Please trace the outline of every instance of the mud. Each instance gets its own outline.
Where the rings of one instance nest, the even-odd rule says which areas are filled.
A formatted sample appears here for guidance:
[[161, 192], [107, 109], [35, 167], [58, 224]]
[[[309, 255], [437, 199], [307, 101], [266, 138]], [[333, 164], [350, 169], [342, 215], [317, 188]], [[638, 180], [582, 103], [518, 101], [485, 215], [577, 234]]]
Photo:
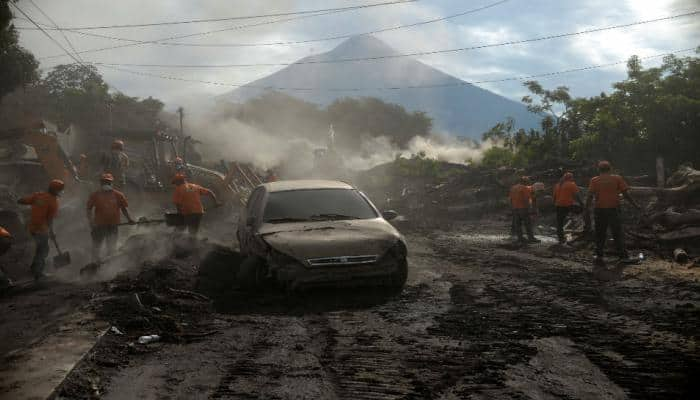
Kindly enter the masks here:
[[[404, 223], [410, 252], [408, 285], [399, 294], [376, 286], [286, 293], [270, 285], [251, 290], [239, 286], [234, 278], [242, 258], [236, 251], [204, 240], [193, 242], [170, 241], [170, 246], [140, 253], [152, 259], [138, 264], [126, 259], [113, 273], [81, 286], [65, 284], [14, 295], [1, 303], [14, 323], [3, 326], [5, 362], [11, 367], [10, 349], [23, 344], [20, 334], [25, 329], [50, 335], [55, 326], [38, 322], [52, 314], [83, 308], [120, 331], [108, 331], [60, 387], [58, 399], [236, 398], [459, 399], [550, 399], [696, 398], [700, 390], [696, 378], [700, 372], [700, 352], [697, 348], [697, 335], [700, 330], [700, 269], [677, 266], [652, 258], [631, 267], [592, 268], [589, 250], [552, 245], [546, 228], [539, 231], [543, 243], [515, 248], [503, 234], [508, 221], [504, 218], [463, 223], [456, 221], [441, 229]], [[139, 335], [158, 334], [162, 340], [148, 345], [138, 344]], [[131, 240], [135, 251], [144, 246], [155, 249], [147, 236]], [[20, 310], [13, 309], [11, 298], [22, 299]], [[32, 310], [30, 304], [37, 304], [24, 323], [19, 314]], [[51, 304], [63, 304], [50, 311]]]
[[[73, 374], [62, 390], [65, 398], [145, 399], [150, 398], [239, 398], [458, 399], [547, 398], [595, 399], [654, 398], [667, 399], [694, 398], [700, 391], [695, 378], [700, 371], [700, 354], [696, 346], [700, 323], [700, 270], [678, 268], [654, 259], [637, 266], [593, 269], [588, 251], [561, 251], [547, 242], [513, 250], [497, 236], [501, 227], [483, 221], [442, 230], [415, 230], [408, 232], [410, 270], [408, 284], [401, 293], [389, 293], [377, 287], [285, 294], [266, 287], [252, 292], [237, 287], [234, 276], [241, 255], [225, 248], [201, 244], [201, 249], [183, 258], [142, 265], [137, 271], [106, 284], [104, 292], [92, 303], [103, 317], [124, 331], [124, 335], [109, 334]], [[134, 344], [139, 334], [162, 333], [164, 341], [148, 345]], [[172, 288], [204, 295], [212, 301], [174, 295]], [[478, 225], [480, 235], [471, 234]], [[142, 306], [133, 297], [138, 293]]]

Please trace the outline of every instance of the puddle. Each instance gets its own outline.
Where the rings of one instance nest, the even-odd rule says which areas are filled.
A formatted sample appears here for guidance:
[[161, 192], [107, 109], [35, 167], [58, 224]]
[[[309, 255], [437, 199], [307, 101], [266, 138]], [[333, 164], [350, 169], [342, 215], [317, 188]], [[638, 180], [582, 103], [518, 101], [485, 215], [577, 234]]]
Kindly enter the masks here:
[[[500, 234], [488, 234], [470, 233], [466, 234], [457, 235], [456, 238], [458, 240], [471, 242], [478, 243], [509, 243], [514, 240], [508, 235]], [[541, 240], [541, 244], [554, 244], [558, 242], [555, 238], [547, 236], [535, 235], [537, 239]]]

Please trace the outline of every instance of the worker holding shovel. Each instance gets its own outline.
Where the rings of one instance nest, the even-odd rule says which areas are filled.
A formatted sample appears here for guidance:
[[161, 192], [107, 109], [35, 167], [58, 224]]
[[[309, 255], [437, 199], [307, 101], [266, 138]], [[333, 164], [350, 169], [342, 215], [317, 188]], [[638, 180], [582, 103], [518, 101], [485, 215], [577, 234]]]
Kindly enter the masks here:
[[92, 257], [94, 262], [98, 262], [100, 257], [100, 252], [103, 245], [106, 245], [107, 251], [107, 256], [112, 255], [116, 250], [118, 235], [118, 226], [120, 223], [120, 215], [123, 213], [130, 225], [136, 223], [129, 214], [127, 200], [123, 193], [113, 188], [114, 177], [110, 173], [106, 173], [101, 176], [100, 182], [101, 186], [100, 190], [92, 193], [87, 202], [87, 217], [90, 224], [93, 245], [92, 250]]
[[31, 215], [28, 229], [34, 240], [36, 245], [35, 255], [31, 265], [31, 270], [36, 281], [38, 281], [46, 277], [44, 271], [46, 263], [46, 259], [49, 253], [49, 238], [56, 240], [53, 228], [53, 221], [57, 215], [59, 206], [58, 199], [64, 188], [64, 182], [60, 180], [52, 180], [49, 185], [48, 192], [38, 192], [23, 198], [18, 201], [19, 205], [31, 205]]
[[199, 229], [201, 220], [204, 213], [204, 208], [201, 200], [201, 196], [208, 196], [213, 199], [217, 207], [221, 205], [213, 191], [193, 183], [188, 183], [184, 174], [176, 174], [172, 182], [176, 186], [173, 196], [173, 202], [176, 206], [179, 214], [183, 216], [183, 225], [182, 229], [186, 229], [191, 236], [197, 236]]

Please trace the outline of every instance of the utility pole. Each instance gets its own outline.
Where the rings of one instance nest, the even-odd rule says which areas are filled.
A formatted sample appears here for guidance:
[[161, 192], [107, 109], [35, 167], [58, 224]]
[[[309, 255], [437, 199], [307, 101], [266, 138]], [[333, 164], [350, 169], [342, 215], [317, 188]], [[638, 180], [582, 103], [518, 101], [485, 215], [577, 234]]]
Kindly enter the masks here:
[[113, 105], [111, 101], [108, 101], [107, 103], [109, 119], [109, 131], [111, 135], [113, 131], [113, 118], [112, 111]]
[[184, 111], [183, 107], [179, 107], [177, 110], [177, 112], [179, 116], [180, 131], [180, 135], [182, 138], [183, 134], [183, 125]]

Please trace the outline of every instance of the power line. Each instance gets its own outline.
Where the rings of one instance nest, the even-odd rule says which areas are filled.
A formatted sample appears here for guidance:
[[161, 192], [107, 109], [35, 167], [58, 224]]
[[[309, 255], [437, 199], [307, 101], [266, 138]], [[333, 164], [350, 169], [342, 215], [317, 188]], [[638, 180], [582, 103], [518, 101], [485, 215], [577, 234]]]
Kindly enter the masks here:
[[[221, 29], [182, 35], [173, 36], [147, 41], [139, 41], [135, 43], [124, 44], [84, 50], [78, 52], [78, 54], [84, 54], [137, 46], [148, 44], [157, 44], [167, 41], [207, 35], [211, 34], [255, 27], [299, 20], [321, 16], [329, 15], [346, 12], [351, 10], [343, 10], [341, 11], [332, 11], [315, 14], [298, 16], [282, 19], [249, 24], [239, 25]], [[40, 60], [53, 59], [65, 56], [62, 54], [43, 57], [39, 57]]]
[[276, 17], [282, 17], [296, 15], [314, 14], [319, 13], [335, 11], [349, 11], [393, 5], [417, 2], [419, 0], [398, 0], [396, 1], [390, 1], [353, 6], [320, 9], [289, 12], [282, 12], [244, 16], [224, 17], [220, 18], [198, 19], [176, 21], [135, 24], [123, 24], [94, 26], [70, 27], [58, 28], [58, 30], [66, 30], [70, 31], [77, 30], [90, 30], [113, 29], [134, 28], [141, 27], [160, 26], [177, 25], [203, 23], [218, 22]]
[[[160, 42], [154, 43], [150, 41], [146, 41], [85, 32], [78, 30], [64, 28], [60, 28], [61, 30], [80, 35], [133, 43], [150, 44], [154, 44], [164, 46], [203, 47], [258, 47], [269, 46], [292, 45], [322, 42], [376, 34], [390, 31], [394, 31], [449, 20], [495, 7], [509, 1], [510, 0], [501, 0], [490, 4], [458, 13], [409, 24], [398, 25], [359, 33], [338, 35], [312, 39], [293, 41], [267, 42], [265, 43], [228, 43], [218, 44], [170, 42]], [[16, 28], [19, 29], [37, 29], [35, 28]]]
[[[564, 70], [543, 73], [524, 76], [519, 76], [488, 80], [468, 81], [459, 80], [460, 82], [439, 84], [399, 86], [373, 87], [359, 88], [360, 87], [348, 88], [293, 87], [284, 87], [262, 86], [191, 79], [131, 70], [127, 69], [104, 65], [100, 67], [130, 74], [167, 80], [214, 85], [216, 86], [235, 87], [275, 91], [302, 91], [351, 92], [374, 91], [389, 91], [409, 89], [427, 89], [457, 87], [479, 84], [492, 83], [543, 78], [571, 73], [586, 71], [609, 67], [628, 63], [628, 59], [614, 62], [603, 64], [592, 65]], [[665, 53], [642, 57], [639, 58], [643, 60], [663, 57], [675, 54], [687, 52], [696, 50], [696, 48], [686, 48]]]
[[[85, 67], [85, 63], [80, 59], [78, 54], [74, 55], [72, 54], [66, 49], [55, 39], [47, 32], [43, 29], [41, 25], [34, 20], [18, 6], [14, 3], [10, 2], [11, 5], [16, 9], [23, 15], [24, 15], [25, 19], [33, 24], [47, 37], [62, 50], [65, 54], [71, 58], [78, 64]], [[53, 20], [38, 7], [34, 4], [35, 7], [48, 19], [53, 22]], [[70, 46], [70, 41], [66, 38], [66, 40]], [[115, 89], [119, 91], [119, 89], [112, 85]]]
[[432, 55], [467, 51], [529, 43], [555, 39], [624, 28], [685, 17], [700, 14], [700, 10], [687, 13], [647, 20], [599, 28], [595, 28], [579, 31], [504, 42], [441, 50], [433, 50], [409, 53], [380, 55], [380, 56], [346, 58], [325, 60], [310, 60], [285, 63], [262, 63], [206, 65], [208, 64], [147, 64], [125, 63], [109, 63], [93, 62], [94, 65], [125, 67], [149, 67], [172, 68], [227, 68], [250, 67], [266, 67], [317, 64], [329, 64], [364, 61], [368, 61]]
[[19, 11], [23, 16], [33, 24], [46, 36], [60, 48], [67, 55], [74, 60], [77, 64], [83, 65], [81, 60], [77, 58], [67, 50], [45, 30], [35, 21], [26, 13], [18, 6], [13, 2], [9, 2], [9, 4]]
[[[53, 19], [46, 14], [33, 0], [29, 0], [30, 3], [51, 23], [56, 27], [54, 28], [58, 28], [58, 26]], [[70, 47], [77, 57], [81, 62], [83, 61], [81, 57], [77, 52], [75, 48], [71, 42], [67, 37], [64, 32], [59, 30], [59, 31], [68, 45]]]

